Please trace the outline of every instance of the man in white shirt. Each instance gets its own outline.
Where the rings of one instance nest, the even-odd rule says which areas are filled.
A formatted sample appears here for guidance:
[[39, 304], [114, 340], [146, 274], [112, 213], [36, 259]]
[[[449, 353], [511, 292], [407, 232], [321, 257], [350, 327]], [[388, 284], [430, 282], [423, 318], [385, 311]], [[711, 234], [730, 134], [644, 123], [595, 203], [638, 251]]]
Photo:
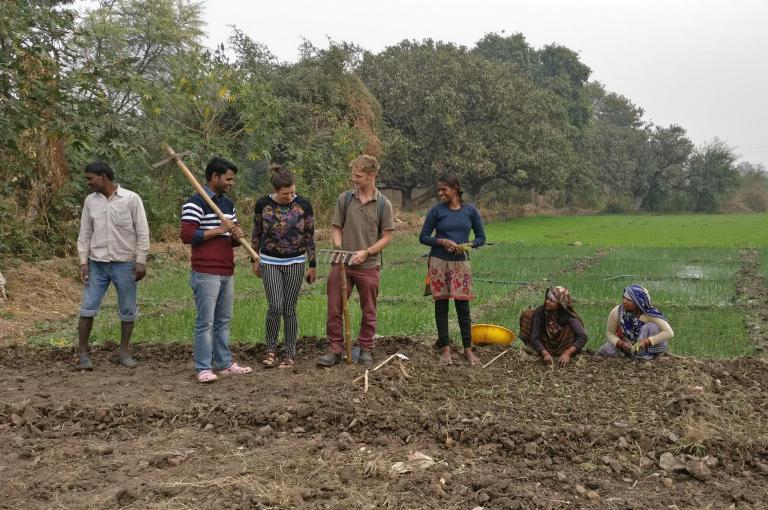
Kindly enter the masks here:
[[130, 355], [129, 344], [137, 314], [137, 282], [146, 275], [146, 262], [149, 251], [149, 229], [143, 204], [139, 196], [115, 183], [113, 170], [105, 162], [97, 161], [88, 165], [85, 170], [87, 183], [92, 193], [87, 196], [83, 208], [78, 239], [78, 249], [81, 281], [86, 284], [80, 308], [79, 332], [79, 369], [92, 371], [93, 365], [88, 353], [88, 345], [93, 322], [110, 282], [114, 284], [117, 292], [121, 326], [120, 363], [125, 367], [134, 368], [138, 362]]

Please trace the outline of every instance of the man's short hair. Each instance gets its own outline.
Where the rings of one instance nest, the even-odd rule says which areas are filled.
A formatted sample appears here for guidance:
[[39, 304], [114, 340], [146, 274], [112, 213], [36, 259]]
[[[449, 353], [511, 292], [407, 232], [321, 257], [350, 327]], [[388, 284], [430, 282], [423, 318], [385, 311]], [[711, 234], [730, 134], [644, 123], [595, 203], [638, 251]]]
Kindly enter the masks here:
[[92, 173], [101, 176], [106, 176], [109, 181], [114, 181], [114, 172], [112, 168], [106, 163], [102, 161], [98, 160], [88, 164], [85, 168], [85, 173]]
[[363, 154], [353, 160], [350, 164], [350, 168], [353, 170], [357, 169], [369, 174], [377, 175], [379, 171], [380, 167], [378, 160], [374, 157], [366, 154]]
[[211, 180], [213, 174], [222, 175], [226, 174], [230, 169], [235, 175], [238, 171], [238, 169], [232, 162], [220, 157], [213, 157], [206, 166], [205, 174], [207, 182]]

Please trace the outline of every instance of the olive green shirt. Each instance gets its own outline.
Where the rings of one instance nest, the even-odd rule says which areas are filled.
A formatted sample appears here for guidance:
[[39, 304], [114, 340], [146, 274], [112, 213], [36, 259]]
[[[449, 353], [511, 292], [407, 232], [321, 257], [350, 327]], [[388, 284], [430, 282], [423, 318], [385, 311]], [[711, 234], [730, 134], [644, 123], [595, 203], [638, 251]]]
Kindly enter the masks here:
[[[394, 230], [394, 219], [392, 203], [376, 188], [372, 199], [363, 204], [358, 197], [358, 192], [355, 188], [351, 201], [348, 206], [345, 215], [345, 199], [346, 191], [340, 194], [335, 207], [332, 219], [332, 225], [342, 229], [342, 249], [352, 251], [364, 250], [379, 241], [378, 208], [378, 199], [384, 200], [381, 231]], [[355, 267], [363, 269], [381, 267], [381, 253], [376, 253], [366, 259], [364, 263]]]

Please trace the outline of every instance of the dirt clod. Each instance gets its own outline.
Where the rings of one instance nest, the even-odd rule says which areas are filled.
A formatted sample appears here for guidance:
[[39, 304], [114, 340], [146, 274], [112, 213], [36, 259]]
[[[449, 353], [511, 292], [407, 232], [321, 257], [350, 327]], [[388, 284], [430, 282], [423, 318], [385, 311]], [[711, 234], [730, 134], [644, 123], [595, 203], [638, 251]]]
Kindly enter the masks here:
[[660, 468], [666, 471], [684, 471], [687, 466], [672, 454], [668, 452], [664, 452], [660, 457], [658, 463]]
[[[768, 472], [763, 431], [768, 430], [768, 361], [759, 359], [685, 361], [671, 359], [663, 363], [598, 362], [586, 354], [567, 368], [551, 372], [515, 348], [485, 370], [472, 370], [460, 364], [445, 370], [428, 344], [401, 338], [380, 339], [377, 348], [381, 356], [408, 351], [408, 379], [395, 366], [383, 368], [370, 378], [370, 391], [362, 399], [360, 386], [350, 381], [361, 374], [356, 366], [316, 370], [312, 361], [327, 348], [325, 342], [301, 341], [298, 365], [291, 373], [261, 370], [206, 386], [193, 384], [190, 346], [135, 344], [135, 355], [143, 360], [132, 376], [121, 370], [71, 371], [74, 349], [0, 348], [0, 365], [6, 366], [0, 391], [0, 498], [6, 507], [41, 508], [171, 507], [239, 509], [266, 508], [387, 508], [464, 509], [479, 506], [490, 509], [646, 508], [694, 508], [703, 500], [713, 508], [768, 508], [765, 491], [756, 490]], [[435, 463], [432, 468], [391, 475], [389, 467], [417, 452], [430, 456]], [[263, 355], [261, 346], [233, 346], [237, 361], [256, 366]], [[96, 367], [110, 366], [114, 352], [95, 346], [92, 353]], [[654, 378], [653, 392], [638, 400], [632, 382]], [[493, 347], [478, 350], [481, 359], [489, 359], [502, 351]], [[670, 430], [680, 436], [670, 444]]]

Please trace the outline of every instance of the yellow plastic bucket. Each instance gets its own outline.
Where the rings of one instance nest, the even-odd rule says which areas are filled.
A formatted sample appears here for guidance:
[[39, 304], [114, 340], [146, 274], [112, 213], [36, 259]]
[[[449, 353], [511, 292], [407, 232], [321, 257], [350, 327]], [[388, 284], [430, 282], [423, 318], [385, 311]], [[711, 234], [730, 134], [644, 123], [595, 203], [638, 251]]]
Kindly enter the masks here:
[[512, 331], [501, 326], [490, 324], [473, 324], [471, 329], [472, 343], [476, 345], [509, 345], [515, 340], [516, 334]]

